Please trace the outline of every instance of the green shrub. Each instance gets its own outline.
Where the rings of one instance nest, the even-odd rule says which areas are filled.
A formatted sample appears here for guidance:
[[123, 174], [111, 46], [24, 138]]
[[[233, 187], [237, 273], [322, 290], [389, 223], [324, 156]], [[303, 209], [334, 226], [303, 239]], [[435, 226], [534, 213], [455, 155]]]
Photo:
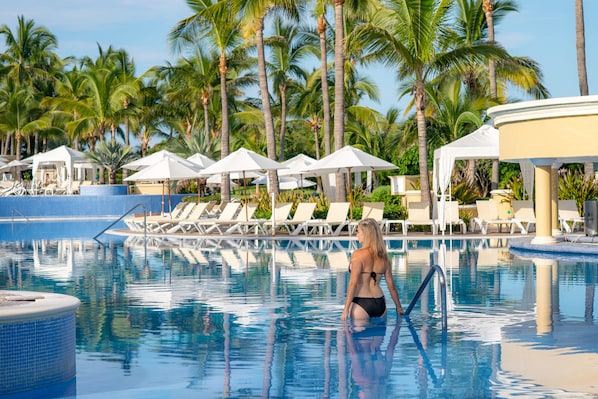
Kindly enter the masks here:
[[371, 201], [376, 202], [384, 202], [384, 218], [389, 219], [405, 219], [407, 215], [405, 209], [402, 205], [402, 196], [396, 195], [392, 195], [391, 192], [390, 186], [379, 186], [372, 192], [371, 197]]

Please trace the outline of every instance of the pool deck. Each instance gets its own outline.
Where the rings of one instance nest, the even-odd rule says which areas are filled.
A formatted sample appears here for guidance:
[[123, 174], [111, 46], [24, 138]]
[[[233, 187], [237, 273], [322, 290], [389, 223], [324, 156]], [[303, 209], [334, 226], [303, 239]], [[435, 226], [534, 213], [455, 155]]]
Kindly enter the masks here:
[[[557, 242], [553, 244], [532, 244], [534, 234], [525, 235], [496, 232], [491, 232], [487, 234], [475, 233], [465, 233], [441, 234], [433, 235], [428, 232], [409, 232], [406, 236], [400, 233], [384, 235], [385, 240], [449, 240], [472, 239], [509, 239], [510, 251], [517, 255], [528, 258], [561, 258], [598, 261], [598, 236], [587, 236], [582, 233], [565, 234], [557, 238]], [[206, 238], [231, 239], [235, 240], [244, 239], [250, 240], [261, 239], [267, 240], [276, 239], [305, 240], [357, 240], [356, 236], [345, 233], [338, 236], [322, 235], [290, 235], [286, 233], [280, 233], [270, 236], [259, 235], [219, 234], [204, 235], [188, 233], [184, 234], [176, 233], [168, 234], [147, 232], [148, 237], [160, 237], [181, 240], [187, 239], [189, 240]], [[142, 237], [144, 233], [136, 232], [124, 228], [109, 230], [105, 233], [111, 234]]]

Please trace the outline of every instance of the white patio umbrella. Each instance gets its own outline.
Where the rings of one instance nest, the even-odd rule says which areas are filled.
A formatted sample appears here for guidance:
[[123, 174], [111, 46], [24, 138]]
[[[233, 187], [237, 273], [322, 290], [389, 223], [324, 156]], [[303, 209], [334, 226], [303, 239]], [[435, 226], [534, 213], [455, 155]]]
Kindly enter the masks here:
[[[257, 179], [264, 177], [264, 174], [256, 172], [246, 172], [244, 177], [242, 173], [238, 172], [234, 172], [229, 174], [230, 178], [234, 180], [238, 179], [249, 178], [259, 178]], [[221, 174], [215, 174], [211, 176], [205, 181], [209, 184], [215, 184], [220, 185], [221, 183]]]
[[32, 169], [32, 164], [19, 160], [14, 160], [0, 167], [0, 172], [5, 173], [9, 172], [10, 173], [16, 173], [20, 172], [24, 170]]
[[[384, 170], [390, 170], [397, 169], [397, 166], [391, 163], [367, 153], [354, 147], [348, 145], [313, 163], [305, 168], [304, 172], [322, 174], [346, 172], [349, 176], [348, 182], [351, 182], [351, 172], [358, 172]], [[350, 218], [353, 219], [353, 192], [351, 186], [349, 190], [350, 202]]]
[[294, 157], [282, 162], [285, 168], [278, 171], [278, 176], [284, 176], [303, 177], [308, 175], [315, 175], [315, 173], [309, 173], [305, 172], [305, 169], [312, 164], [317, 161], [317, 160], [304, 154], [299, 154]]
[[208, 167], [214, 164], [216, 161], [204, 155], [199, 153], [195, 153], [195, 154], [188, 157], [186, 159], [190, 161], [199, 166], [199, 167], [203, 169]]
[[[279, 179], [279, 186], [280, 190], [290, 190], [307, 187], [315, 186], [317, 184], [311, 180], [301, 179], [297, 177], [287, 176], [281, 176]], [[267, 177], [263, 176], [252, 181], [252, 184], [267, 184]]]
[[[316, 176], [316, 173], [309, 173], [304, 171], [307, 167], [317, 160], [304, 154], [299, 154], [281, 163], [286, 167], [278, 171], [279, 177], [297, 177], [300, 179], [298, 181], [300, 184], [304, 182], [308, 184], [304, 185], [301, 185], [300, 189], [314, 185], [312, 181], [304, 180], [304, 177], [311, 176]], [[292, 185], [292, 181], [286, 184], [288, 185]], [[281, 182], [281, 189], [283, 189]]]
[[[200, 168], [198, 169], [204, 169], [209, 166], [217, 162], [204, 155], [199, 153], [196, 153], [186, 158], [187, 160], [192, 162]], [[202, 202], [201, 201], [202, 186], [206, 184], [206, 182], [201, 183], [201, 176], [196, 179], [198, 194], [197, 198], [198, 202]]]
[[187, 166], [191, 168], [199, 169], [195, 163], [167, 150], [159, 151], [125, 164], [122, 168], [126, 169], [135, 170], [140, 170], [144, 168], [155, 164], [165, 158], [169, 158], [174, 159]]
[[166, 157], [152, 165], [144, 168], [132, 175], [124, 179], [126, 181], [162, 181], [162, 214], [164, 214], [164, 189], [165, 181], [168, 185], [168, 197], [169, 211], [172, 211], [170, 193], [170, 180], [180, 180], [196, 178], [200, 170], [196, 167], [187, 165], [188, 161], [182, 158], [184, 162], [181, 161], [172, 157]]
[[[245, 148], [240, 148], [218, 161], [214, 164], [201, 171], [201, 176], [209, 176], [215, 174], [241, 172], [244, 182], [248, 172], [257, 172], [262, 171], [283, 169], [285, 167], [278, 162], [265, 157]], [[246, 198], [246, 185], [244, 185], [245, 193]]]

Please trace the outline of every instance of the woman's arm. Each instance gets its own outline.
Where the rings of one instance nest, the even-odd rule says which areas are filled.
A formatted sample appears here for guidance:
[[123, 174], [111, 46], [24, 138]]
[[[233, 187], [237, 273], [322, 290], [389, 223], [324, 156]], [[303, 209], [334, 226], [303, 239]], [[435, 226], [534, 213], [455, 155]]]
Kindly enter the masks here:
[[341, 315], [341, 319], [345, 320], [349, 317], [349, 313], [353, 299], [355, 295], [359, 281], [360, 275], [362, 271], [363, 267], [363, 262], [361, 254], [361, 250], [357, 250], [353, 252], [351, 258], [350, 277], [348, 285], [344, 309]]
[[403, 309], [399, 298], [398, 291], [395, 284], [392, 273], [392, 268], [389, 263], [386, 268], [385, 274], [385, 278], [389, 292], [394, 303], [398, 314], [405, 314]]

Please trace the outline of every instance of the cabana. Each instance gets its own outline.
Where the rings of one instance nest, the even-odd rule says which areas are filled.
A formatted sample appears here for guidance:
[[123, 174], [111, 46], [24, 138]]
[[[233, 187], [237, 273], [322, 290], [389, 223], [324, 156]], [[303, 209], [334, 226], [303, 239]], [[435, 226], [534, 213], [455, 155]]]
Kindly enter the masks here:
[[[499, 131], [495, 128], [489, 125], [484, 125], [471, 133], [461, 138], [439, 148], [434, 151], [433, 175], [433, 191], [440, 201], [445, 201], [447, 196], [451, 197], [452, 188], [451, 185], [451, 178], [456, 160], [499, 159]], [[534, 169], [531, 161], [519, 161], [523, 177], [525, 190], [530, 198], [533, 192], [534, 178]], [[444, 216], [439, 214], [439, 220], [444, 220]], [[439, 229], [444, 230], [443, 222]]]
[[92, 166], [88, 164], [85, 154], [64, 145], [44, 153], [40, 153], [27, 158], [33, 162], [32, 169], [32, 174], [34, 181], [39, 182], [48, 183], [43, 175], [38, 177], [38, 171], [43, 168], [49, 167], [56, 170], [56, 183], [60, 185], [66, 185], [66, 193], [71, 194], [71, 187], [76, 163], [86, 164], [85, 167]]

